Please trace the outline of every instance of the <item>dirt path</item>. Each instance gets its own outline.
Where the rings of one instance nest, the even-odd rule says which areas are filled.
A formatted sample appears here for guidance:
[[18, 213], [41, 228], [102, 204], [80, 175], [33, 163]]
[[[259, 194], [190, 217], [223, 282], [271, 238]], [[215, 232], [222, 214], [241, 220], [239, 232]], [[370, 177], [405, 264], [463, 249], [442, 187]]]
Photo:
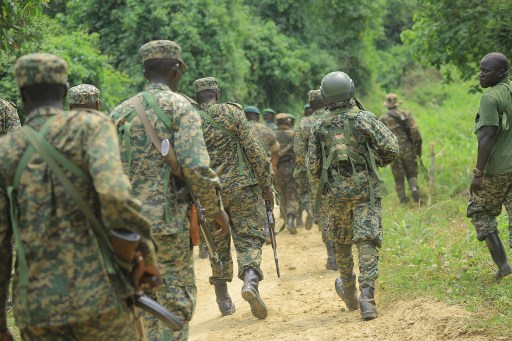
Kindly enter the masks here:
[[208, 278], [211, 273], [208, 260], [201, 260], [195, 254], [196, 275], [198, 294], [196, 311], [190, 326], [190, 341], [217, 340], [397, 340], [491, 340], [484, 336], [466, 333], [467, 318], [471, 315], [458, 306], [451, 306], [424, 298], [417, 299], [413, 301], [402, 301], [380, 310], [378, 319], [366, 322], [361, 321], [358, 311], [349, 312], [335, 293], [334, 282], [338, 272], [325, 269], [325, 248], [321, 241], [321, 234], [315, 225], [309, 232], [302, 228], [297, 235], [292, 236], [285, 231], [279, 235], [277, 240], [281, 273], [281, 278], [277, 280], [271, 246], [265, 245], [262, 266], [265, 276], [260, 285], [260, 292], [269, 309], [269, 315], [266, 320], [258, 320], [252, 316], [249, 305], [242, 299], [240, 293], [242, 282], [236, 278], [228, 285], [230, 294], [238, 310], [234, 315], [222, 318], [217, 306], [213, 289], [208, 283]]

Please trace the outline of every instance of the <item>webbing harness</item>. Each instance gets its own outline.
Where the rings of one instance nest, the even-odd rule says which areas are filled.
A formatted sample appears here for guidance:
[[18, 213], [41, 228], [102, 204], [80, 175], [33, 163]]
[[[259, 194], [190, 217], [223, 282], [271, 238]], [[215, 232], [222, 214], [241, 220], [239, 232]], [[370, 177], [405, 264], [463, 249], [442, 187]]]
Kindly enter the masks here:
[[[130, 133], [133, 120], [138, 116], [137, 111], [133, 110], [127, 117], [124, 123], [118, 127], [118, 131], [119, 141], [123, 141], [125, 146], [124, 151], [125, 160], [127, 160], [127, 172], [128, 174], [131, 166], [132, 157], [131, 142], [131, 137]], [[170, 135], [170, 139], [172, 142], [174, 133], [173, 128], [173, 122], [171, 118], [165, 114], [163, 110], [158, 105], [152, 94], [146, 91], [141, 93], [143, 99], [142, 104], [144, 110], [149, 106], [155, 113], [159, 120], [163, 123]], [[171, 166], [166, 162], [163, 169], [164, 174], [163, 177], [163, 190], [165, 194], [165, 199], [166, 203], [164, 213], [164, 221], [169, 224], [171, 223], [171, 215], [170, 208], [168, 204], [168, 193], [171, 171]], [[135, 96], [132, 101], [136, 98]]]
[[[336, 127], [332, 126], [332, 119], [340, 114], [338, 111], [334, 113], [328, 113], [322, 116], [323, 122], [321, 126], [321, 133], [322, 137], [321, 142], [322, 167], [319, 184], [317, 190], [315, 201], [314, 214], [319, 213], [322, 196], [329, 174], [329, 170], [334, 181], [334, 185], [338, 187], [342, 185], [342, 180], [341, 176], [335, 167], [330, 167], [346, 161], [352, 167], [352, 179], [358, 186], [362, 185], [362, 178], [357, 174], [356, 165], [363, 165], [368, 175], [371, 171], [376, 175], [379, 181], [383, 181], [378, 171], [373, 150], [370, 146], [367, 139], [362, 143], [352, 137], [360, 136], [353, 128], [358, 113], [347, 113], [343, 121], [343, 127]], [[370, 180], [369, 186], [370, 192], [370, 201], [373, 208], [375, 201], [375, 189]]]
[[98, 239], [99, 243], [101, 256], [100, 259], [109, 276], [117, 274], [112, 260], [113, 249], [104, 227], [96, 217], [85, 201], [81, 196], [75, 187], [63, 172], [62, 167], [68, 170], [83, 181], [92, 185], [92, 181], [88, 173], [68, 160], [65, 156], [52, 146], [44, 137], [49, 128], [50, 123], [57, 117], [55, 116], [46, 121], [41, 128], [39, 132], [27, 125], [23, 126], [20, 131], [24, 137], [28, 140], [29, 144], [21, 158], [15, 173], [12, 183], [7, 185], [7, 193], [10, 209], [11, 224], [16, 241], [17, 259], [17, 270], [19, 278], [19, 282], [18, 287], [20, 291], [21, 303], [28, 320], [29, 314], [27, 298], [28, 298], [28, 268], [18, 220], [19, 211], [16, 200], [16, 192], [19, 188], [21, 176], [33, 154], [37, 151], [42, 157], [52, 171], [59, 180], [67, 193], [71, 196], [93, 229]]
[[242, 147], [239, 137], [235, 134], [229, 131], [224, 127], [217, 122], [211, 117], [210, 113], [212, 106], [206, 111], [199, 110], [199, 112], [202, 118], [219, 130], [225, 135], [230, 137], [235, 140], [237, 147], [238, 166], [239, 170], [239, 175], [247, 175], [252, 178], [252, 174], [247, 174], [246, 164], [247, 162], [246, 160], [246, 156]]

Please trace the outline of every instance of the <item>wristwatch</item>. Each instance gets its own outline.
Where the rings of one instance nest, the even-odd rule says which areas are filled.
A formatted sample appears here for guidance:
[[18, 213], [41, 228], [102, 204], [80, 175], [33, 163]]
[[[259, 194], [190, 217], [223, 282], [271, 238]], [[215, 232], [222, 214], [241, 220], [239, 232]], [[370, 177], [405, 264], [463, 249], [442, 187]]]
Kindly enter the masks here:
[[481, 177], [483, 176], [483, 172], [480, 170], [476, 168], [475, 169], [474, 168], [472, 172], [474, 176], [475, 177]]

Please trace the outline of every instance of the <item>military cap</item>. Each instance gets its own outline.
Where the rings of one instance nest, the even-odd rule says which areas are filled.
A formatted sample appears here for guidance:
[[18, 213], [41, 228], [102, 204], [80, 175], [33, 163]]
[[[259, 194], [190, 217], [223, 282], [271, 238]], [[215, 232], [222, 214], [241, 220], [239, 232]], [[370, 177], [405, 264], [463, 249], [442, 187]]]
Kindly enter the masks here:
[[310, 90], [308, 93], [308, 99], [309, 101], [318, 100], [322, 100], [321, 92], [318, 88], [317, 90]]
[[265, 108], [264, 110], [263, 108], [263, 115], [268, 114], [272, 114], [276, 115], [276, 113], [273, 109], [269, 108]]
[[70, 104], [94, 104], [100, 101], [100, 92], [95, 86], [87, 84], [82, 84], [73, 87], [68, 90], [68, 98]]
[[19, 88], [37, 84], [66, 84], [67, 82], [68, 68], [66, 62], [58, 56], [46, 53], [35, 53], [22, 56], [16, 62], [14, 66], [13, 73]]
[[397, 106], [403, 103], [402, 101], [398, 101], [398, 99], [397, 95], [393, 93], [390, 93], [386, 95], [386, 98], [384, 102], [383, 101], [383, 105], [389, 108], [392, 108]]
[[276, 122], [279, 123], [285, 123], [290, 119], [289, 114], [285, 113], [280, 113], [276, 115]]
[[171, 59], [176, 60], [180, 62], [180, 68], [184, 71], [188, 69], [188, 68], [181, 58], [181, 47], [176, 43], [172, 41], [168, 40], [155, 40], [147, 43], [143, 45], [140, 49], [140, 53], [143, 63], [148, 60], [155, 59]]
[[304, 110], [311, 109], [311, 108], [310, 104], [305, 104], [304, 106]]
[[259, 110], [256, 106], [247, 106], [242, 110], [246, 113], [254, 113], [261, 114]]
[[293, 121], [295, 121], [295, 116], [291, 115], [293, 114], [288, 114], [289, 119]]
[[216, 78], [212, 77], [207, 77], [205, 78], [197, 79], [193, 84], [195, 90], [195, 94], [206, 90], [219, 90]]

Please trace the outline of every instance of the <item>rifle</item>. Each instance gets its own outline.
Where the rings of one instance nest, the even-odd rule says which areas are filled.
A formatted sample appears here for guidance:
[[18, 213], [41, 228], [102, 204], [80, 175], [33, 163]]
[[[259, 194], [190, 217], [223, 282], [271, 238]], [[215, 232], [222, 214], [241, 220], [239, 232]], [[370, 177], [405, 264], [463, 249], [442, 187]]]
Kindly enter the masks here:
[[[184, 178], [180, 175], [175, 173], [176, 178], [183, 184], [192, 203], [196, 206], [197, 210], [197, 215], [201, 234], [206, 245], [211, 260], [212, 260], [218, 264], [221, 265], [220, 259], [217, 253], [216, 247], [213, 241], [213, 238], [207, 224], [206, 215], [206, 211], [197, 198], [190, 187], [186, 182]], [[175, 157], [168, 157], [171, 150], [170, 140], [164, 138], [161, 143], [161, 154], [165, 157], [167, 161], [168, 159], [173, 161], [168, 161], [170, 163], [174, 163]]]
[[[136, 233], [126, 230], [115, 229], [110, 231], [110, 239], [117, 263], [119, 264], [125, 276], [127, 277], [136, 255], [136, 251], [141, 237]], [[177, 316], [167, 310], [157, 302], [146, 296], [136, 292], [135, 296], [128, 297], [127, 302], [128, 304], [132, 303], [137, 307], [145, 311], [154, 316], [165, 324], [173, 331], [178, 331], [183, 328], [183, 324]], [[144, 282], [157, 282], [156, 276], [144, 276], [142, 280]]]
[[273, 249], [274, 254], [274, 258], [276, 267], [277, 277], [280, 278], [280, 271], [278, 262], [277, 249], [276, 241], [275, 228], [275, 218], [273, 212], [273, 208], [272, 201], [266, 200], [265, 199], [266, 216], [268, 223], [271, 240], [271, 244]]

